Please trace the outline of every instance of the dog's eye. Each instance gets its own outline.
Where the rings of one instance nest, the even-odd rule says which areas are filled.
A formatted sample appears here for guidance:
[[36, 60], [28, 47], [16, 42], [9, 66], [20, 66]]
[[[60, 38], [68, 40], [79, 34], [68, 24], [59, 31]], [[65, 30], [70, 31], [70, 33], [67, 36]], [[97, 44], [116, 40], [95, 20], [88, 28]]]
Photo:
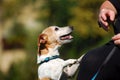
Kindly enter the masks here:
[[56, 31], [58, 31], [60, 29], [56, 27], [55, 30]]

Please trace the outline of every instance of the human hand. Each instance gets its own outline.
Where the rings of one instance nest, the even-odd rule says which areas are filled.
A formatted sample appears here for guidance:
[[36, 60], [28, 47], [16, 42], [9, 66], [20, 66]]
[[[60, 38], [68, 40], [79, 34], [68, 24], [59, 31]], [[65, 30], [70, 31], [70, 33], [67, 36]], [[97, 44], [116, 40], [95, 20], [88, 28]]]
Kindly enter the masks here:
[[[99, 17], [99, 25], [100, 27], [103, 27], [104, 30], [108, 31], [109, 30], [109, 21], [111, 22], [113, 22], [115, 18], [116, 13], [113, 10], [105, 8], [105, 9], [101, 9], [98, 17]], [[108, 21], [108, 20], [110, 20]]]
[[120, 45], [120, 33], [112, 37], [112, 40], [114, 40], [114, 42], [116, 45]]

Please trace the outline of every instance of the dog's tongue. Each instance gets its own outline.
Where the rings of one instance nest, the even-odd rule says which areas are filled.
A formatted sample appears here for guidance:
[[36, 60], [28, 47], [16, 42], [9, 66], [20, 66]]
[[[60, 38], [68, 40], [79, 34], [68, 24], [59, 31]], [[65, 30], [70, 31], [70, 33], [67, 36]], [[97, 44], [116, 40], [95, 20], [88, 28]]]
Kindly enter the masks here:
[[62, 37], [61, 36], [61, 40], [71, 39], [74, 38], [70, 35]]

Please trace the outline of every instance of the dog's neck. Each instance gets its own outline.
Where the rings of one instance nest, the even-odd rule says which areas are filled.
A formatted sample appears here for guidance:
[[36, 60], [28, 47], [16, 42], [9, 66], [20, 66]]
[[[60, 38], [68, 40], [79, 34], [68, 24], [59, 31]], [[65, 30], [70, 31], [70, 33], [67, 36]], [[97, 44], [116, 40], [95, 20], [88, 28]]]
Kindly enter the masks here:
[[58, 49], [60, 46], [61, 45], [57, 45], [53, 47], [48, 47], [47, 49], [41, 50], [41, 55], [38, 54], [37, 57], [37, 62], [38, 64], [42, 62], [40, 61], [44, 61], [46, 57], [51, 57], [57, 55], [59, 56], [59, 52]]

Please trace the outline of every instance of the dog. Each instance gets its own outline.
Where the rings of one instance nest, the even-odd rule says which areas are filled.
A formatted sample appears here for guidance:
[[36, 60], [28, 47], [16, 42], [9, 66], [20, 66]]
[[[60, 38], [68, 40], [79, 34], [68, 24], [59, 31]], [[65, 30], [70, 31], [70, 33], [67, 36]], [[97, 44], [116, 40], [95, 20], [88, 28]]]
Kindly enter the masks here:
[[44, 30], [43, 31], [39, 36], [38, 39], [38, 49], [37, 60], [37, 64], [39, 64], [38, 69], [38, 76], [39, 80], [60, 80], [61, 76], [63, 72], [67, 74], [67, 76], [73, 76], [77, 69], [80, 64], [79, 62], [80, 62], [82, 57], [81, 57], [78, 59], [72, 59], [64, 60], [59, 57], [60, 55], [59, 51], [58, 50], [62, 45], [70, 42], [73, 40], [73, 36], [72, 38], [71, 34], [73, 31], [73, 27], [69, 26], [63, 27], [53, 26], [51, 26], [49, 27]]

